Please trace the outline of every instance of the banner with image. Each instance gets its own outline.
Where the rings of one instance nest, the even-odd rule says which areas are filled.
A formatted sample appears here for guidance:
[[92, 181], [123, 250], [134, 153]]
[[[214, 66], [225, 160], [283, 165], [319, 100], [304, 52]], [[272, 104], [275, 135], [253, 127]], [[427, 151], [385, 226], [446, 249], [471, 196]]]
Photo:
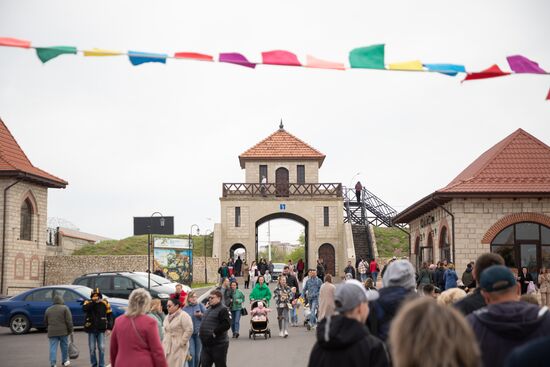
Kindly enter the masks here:
[[188, 285], [192, 284], [192, 248], [188, 239], [162, 238], [154, 238], [154, 269], [161, 269], [165, 275], [167, 279], [180, 283]]

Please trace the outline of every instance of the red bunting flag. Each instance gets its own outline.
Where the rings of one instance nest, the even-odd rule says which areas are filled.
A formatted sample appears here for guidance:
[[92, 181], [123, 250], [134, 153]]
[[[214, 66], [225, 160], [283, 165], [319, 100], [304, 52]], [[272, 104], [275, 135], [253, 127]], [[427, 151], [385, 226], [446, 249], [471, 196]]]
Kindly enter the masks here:
[[9, 38], [5, 37], [7, 38], [0, 38], [0, 46], [16, 47], [25, 48], [30, 48], [31, 44], [31, 42], [26, 40], [22, 40], [13, 38]]
[[550, 100], [550, 90], [549, 88], [548, 94], [546, 98], [546, 100]]
[[511, 73], [507, 72], [503, 72], [498, 66], [498, 65], [495, 64], [490, 67], [480, 72], [468, 73], [464, 80], [461, 82], [469, 80], [482, 79], [491, 78], [509, 75]]
[[296, 66], [302, 66], [298, 59], [296, 55], [290, 52], [281, 50], [274, 50], [276, 51], [262, 52], [262, 63], [265, 64], [277, 65]]
[[192, 59], [202, 61], [213, 61], [213, 56], [208, 55], [199, 53], [189, 52], [178, 52], [174, 54], [174, 58], [188, 59]]

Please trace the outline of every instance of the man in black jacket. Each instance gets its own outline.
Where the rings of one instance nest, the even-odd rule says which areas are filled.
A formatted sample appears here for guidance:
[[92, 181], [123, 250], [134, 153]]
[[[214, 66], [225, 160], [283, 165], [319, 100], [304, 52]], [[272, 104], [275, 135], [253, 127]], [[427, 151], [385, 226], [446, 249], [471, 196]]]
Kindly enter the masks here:
[[348, 261], [348, 265], [347, 266], [344, 270], [344, 274], [351, 274], [351, 278], [354, 279], [356, 274], [354, 267], [352, 265], [351, 261]]
[[378, 295], [376, 291], [367, 291], [359, 281], [351, 279], [338, 285], [335, 292], [336, 315], [327, 317], [320, 321], [317, 331], [317, 340], [311, 352], [308, 367], [331, 367], [336, 366], [357, 367], [361, 366], [380, 367], [389, 366], [389, 357], [383, 342], [371, 334], [364, 325], [369, 313], [368, 301], [376, 299]]
[[111, 308], [107, 300], [103, 299], [98, 287], [91, 292], [91, 299], [84, 302], [82, 307], [86, 315], [84, 326], [84, 330], [88, 335], [88, 339], [90, 358], [91, 367], [104, 367], [105, 365], [104, 359], [105, 351], [105, 334], [109, 335], [113, 327], [113, 317]]
[[210, 367], [214, 364], [217, 367], [226, 367], [227, 355], [229, 343], [228, 332], [231, 325], [231, 315], [229, 310], [222, 303], [222, 293], [218, 290], [213, 290], [209, 297], [209, 308], [203, 316], [199, 332], [199, 336], [203, 345], [201, 355], [201, 366], [206, 367]]
[[285, 265], [283, 269], [283, 274], [286, 278], [286, 282], [287, 284], [290, 288], [295, 287], [297, 292], [299, 292], [299, 283], [296, 277], [297, 276], [292, 275], [290, 271], [290, 269], [288, 265]]
[[[479, 309], [486, 306], [486, 304], [479, 287], [470, 294], [453, 305], [466, 316]], [[494, 265], [504, 265], [504, 259], [499, 255], [495, 253], [486, 253], [479, 256], [474, 265], [472, 275], [475, 282], [478, 282], [484, 270]]]

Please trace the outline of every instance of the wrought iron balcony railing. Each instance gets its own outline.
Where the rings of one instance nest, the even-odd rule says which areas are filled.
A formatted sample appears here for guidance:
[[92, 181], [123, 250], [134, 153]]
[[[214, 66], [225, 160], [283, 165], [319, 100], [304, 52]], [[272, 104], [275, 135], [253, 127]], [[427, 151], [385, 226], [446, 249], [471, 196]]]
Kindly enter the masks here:
[[223, 197], [301, 197], [313, 197], [318, 196], [342, 198], [342, 187], [341, 183], [306, 183], [302, 184], [292, 183], [280, 183], [276, 184], [272, 183], [263, 184], [259, 183], [223, 183]]

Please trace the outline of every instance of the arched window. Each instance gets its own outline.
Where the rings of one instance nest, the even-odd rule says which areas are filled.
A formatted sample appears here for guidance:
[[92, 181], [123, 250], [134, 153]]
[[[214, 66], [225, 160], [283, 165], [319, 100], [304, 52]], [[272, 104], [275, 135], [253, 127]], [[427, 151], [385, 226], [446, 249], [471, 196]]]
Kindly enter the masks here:
[[28, 241], [32, 240], [32, 222], [33, 208], [32, 204], [28, 198], [24, 200], [21, 206], [20, 225], [20, 234], [19, 239]]
[[442, 261], [446, 260], [451, 263], [451, 256], [450, 243], [449, 243], [447, 227], [443, 226], [441, 229], [439, 242], [440, 252], [440, 261]]
[[541, 267], [550, 268], [550, 228], [538, 223], [530, 222], [519, 222], [511, 225], [505, 228], [495, 236], [491, 243], [491, 252], [500, 254], [504, 259], [507, 266], [515, 268], [527, 267], [529, 272], [536, 274]]
[[420, 254], [419, 265], [420, 265], [424, 262], [428, 262], [426, 263], [431, 264], [433, 263], [433, 236], [431, 231], [428, 236], [427, 242], [427, 246], [420, 246]]

